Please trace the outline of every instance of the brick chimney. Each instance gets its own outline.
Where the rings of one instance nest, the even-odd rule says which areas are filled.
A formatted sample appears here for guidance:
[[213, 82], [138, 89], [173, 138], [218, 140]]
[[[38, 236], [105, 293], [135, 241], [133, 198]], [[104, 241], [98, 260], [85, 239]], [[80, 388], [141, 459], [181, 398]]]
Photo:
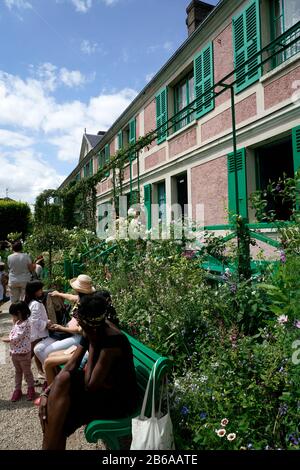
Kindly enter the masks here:
[[188, 29], [188, 36], [190, 36], [204, 20], [212, 10], [213, 10], [214, 6], [206, 3], [199, 0], [192, 0], [188, 6], [186, 10], [187, 14], [186, 24]]

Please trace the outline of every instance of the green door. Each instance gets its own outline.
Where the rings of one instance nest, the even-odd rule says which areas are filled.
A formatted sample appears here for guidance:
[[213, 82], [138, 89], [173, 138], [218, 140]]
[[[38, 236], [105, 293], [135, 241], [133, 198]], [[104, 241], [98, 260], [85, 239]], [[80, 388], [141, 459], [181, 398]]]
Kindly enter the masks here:
[[[246, 152], [244, 148], [237, 151], [237, 158], [236, 165], [237, 169], [238, 191], [239, 213], [244, 219], [248, 219], [247, 189], [246, 159]], [[235, 173], [234, 154], [230, 153], [227, 157], [228, 169], [228, 200], [229, 220], [232, 222], [233, 216], [237, 214], [236, 199], [236, 190]]]

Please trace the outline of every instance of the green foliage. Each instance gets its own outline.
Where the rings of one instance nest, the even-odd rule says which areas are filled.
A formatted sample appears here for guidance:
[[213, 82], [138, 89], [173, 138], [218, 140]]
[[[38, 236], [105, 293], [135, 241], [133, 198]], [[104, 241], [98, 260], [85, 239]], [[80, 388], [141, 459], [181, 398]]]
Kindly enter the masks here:
[[249, 198], [251, 206], [255, 211], [255, 215], [258, 221], [263, 222], [270, 222], [284, 220], [286, 219], [291, 220], [297, 217], [297, 208], [299, 195], [300, 169], [295, 174], [295, 178], [289, 178], [284, 174], [277, 182], [271, 181], [264, 190], [258, 190], [251, 194]]
[[0, 218], [1, 222], [0, 227], [0, 240], [5, 240], [10, 233], [14, 232], [18, 232], [22, 234], [22, 238], [25, 238], [29, 230], [31, 219], [31, 213], [29, 205], [25, 203], [13, 201], [2, 200], [0, 203]]

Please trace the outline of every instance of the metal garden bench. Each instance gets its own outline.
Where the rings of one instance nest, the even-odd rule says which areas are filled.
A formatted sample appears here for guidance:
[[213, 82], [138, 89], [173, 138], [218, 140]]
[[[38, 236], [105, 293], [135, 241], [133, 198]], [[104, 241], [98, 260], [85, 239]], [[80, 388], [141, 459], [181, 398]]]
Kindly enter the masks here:
[[[123, 332], [127, 337], [132, 347], [135, 368], [139, 393], [139, 398], [136, 410], [132, 415], [126, 418], [109, 420], [95, 420], [89, 423], [85, 429], [85, 434], [86, 440], [90, 443], [97, 443], [98, 439], [104, 441], [111, 450], [120, 450], [120, 438], [131, 435], [131, 419], [140, 414], [143, 399], [148, 380], [152, 369], [156, 362], [155, 383], [155, 389], [158, 390], [159, 385], [170, 367], [170, 359], [161, 356], [126, 333]], [[149, 416], [151, 401], [151, 393], [149, 393], [150, 400], [148, 400], [146, 411]]]

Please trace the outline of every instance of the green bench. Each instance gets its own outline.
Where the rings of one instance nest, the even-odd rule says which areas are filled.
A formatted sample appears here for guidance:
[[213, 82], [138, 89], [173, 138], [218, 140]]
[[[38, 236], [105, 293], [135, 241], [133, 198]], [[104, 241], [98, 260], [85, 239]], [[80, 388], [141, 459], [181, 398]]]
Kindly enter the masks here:
[[[104, 441], [111, 450], [120, 450], [120, 443], [119, 438], [125, 437], [131, 435], [131, 419], [140, 414], [143, 399], [148, 380], [152, 369], [156, 362], [155, 385], [155, 389], [158, 390], [158, 387], [166, 373], [168, 372], [170, 365], [170, 359], [161, 356], [135, 339], [127, 333], [123, 332], [127, 337], [132, 347], [135, 368], [139, 393], [139, 398], [135, 413], [129, 417], [120, 419], [108, 420], [95, 420], [89, 423], [85, 429], [85, 434], [86, 440], [90, 443], [97, 443], [98, 439]], [[146, 409], [146, 414], [150, 416], [152, 394], [150, 392]]]

